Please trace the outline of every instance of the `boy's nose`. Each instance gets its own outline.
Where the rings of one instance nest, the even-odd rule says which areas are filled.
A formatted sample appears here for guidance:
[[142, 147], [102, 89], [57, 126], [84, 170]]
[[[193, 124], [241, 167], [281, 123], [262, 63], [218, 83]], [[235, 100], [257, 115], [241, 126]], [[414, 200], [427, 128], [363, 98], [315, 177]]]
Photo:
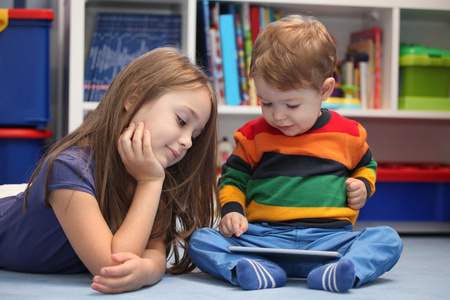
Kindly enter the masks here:
[[273, 114], [273, 116], [274, 120], [278, 120], [276, 121], [282, 120], [286, 117], [285, 116], [284, 112], [280, 109], [274, 109]]

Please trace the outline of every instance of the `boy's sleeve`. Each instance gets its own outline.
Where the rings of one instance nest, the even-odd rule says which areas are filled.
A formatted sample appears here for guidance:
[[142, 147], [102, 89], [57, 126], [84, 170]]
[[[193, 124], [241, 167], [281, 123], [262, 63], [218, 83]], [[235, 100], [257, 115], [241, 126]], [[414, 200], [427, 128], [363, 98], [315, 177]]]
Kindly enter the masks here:
[[367, 199], [374, 194], [375, 188], [377, 164], [373, 157], [372, 153], [366, 141], [366, 133], [364, 128], [359, 124], [361, 135], [361, 153], [364, 153], [354, 169], [350, 173], [350, 177], [358, 179], [363, 181], [366, 187], [367, 191]]
[[247, 141], [245, 137], [241, 132], [237, 132], [234, 136], [236, 146], [232, 153], [222, 167], [222, 174], [219, 180], [219, 198], [222, 209], [222, 217], [228, 213], [233, 212], [237, 212], [245, 216], [246, 198], [246, 190], [247, 184], [253, 172], [253, 170], [249, 162], [247, 161], [249, 156], [247, 152], [250, 150], [245, 146]]

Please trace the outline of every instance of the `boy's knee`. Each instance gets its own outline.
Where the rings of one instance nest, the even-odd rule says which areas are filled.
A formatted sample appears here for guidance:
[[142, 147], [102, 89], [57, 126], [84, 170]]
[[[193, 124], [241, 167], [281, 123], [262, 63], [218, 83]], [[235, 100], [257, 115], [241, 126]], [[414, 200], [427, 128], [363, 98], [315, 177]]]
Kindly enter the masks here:
[[388, 226], [380, 226], [379, 228], [381, 232], [380, 231], [380, 236], [383, 236], [385, 240], [385, 244], [390, 246], [390, 247], [394, 253], [395, 252], [399, 257], [403, 249], [403, 242], [400, 237], [398, 233], [392, 228]]
[[189, 248], [194, 247], [192, 246], [197, 246], [197, 247], [211, 240], [211, 236], [215, 234], [215, 230], [211, 228], [200, 228], [195, 231], [192, 236], [189, 242]]

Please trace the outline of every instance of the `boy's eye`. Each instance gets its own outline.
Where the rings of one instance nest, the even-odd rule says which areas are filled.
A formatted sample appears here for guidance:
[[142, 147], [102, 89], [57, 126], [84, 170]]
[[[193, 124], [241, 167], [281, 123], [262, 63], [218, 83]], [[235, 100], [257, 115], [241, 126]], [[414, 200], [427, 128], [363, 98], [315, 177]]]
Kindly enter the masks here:
[[178, 121], [178, 122], [181, 126], [185, 126], [187, 124], [183, 119], [178, 116], [177, 115]]
[[267, 103], [261, 102], [261, 105], [264, 107], [269, 107], [273, 104], [271, 103]]
[[295, 109], [300, 106], [298, 105], [288, 105], [286, 106], [290, 109]]

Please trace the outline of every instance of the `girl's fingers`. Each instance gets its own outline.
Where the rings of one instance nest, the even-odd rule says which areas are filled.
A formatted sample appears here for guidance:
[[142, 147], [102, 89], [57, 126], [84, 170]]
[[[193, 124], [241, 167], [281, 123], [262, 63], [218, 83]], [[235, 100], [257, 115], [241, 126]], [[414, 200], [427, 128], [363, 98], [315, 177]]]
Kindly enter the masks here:
[[130, 124], [124, 131], [119, 138], [118, 145], [118, 151], [122, 158], [129, 156], [130, 152], [131, 150], [132, 152], [131, 141], [136, 127], [135, 123], [130, 123]]
[[108, 294], [121, 293], [125, 291], [126, 291], [126, 287], [128, 281], [126, 277], [109, 277], [95, 276], [92, 285], [91, 283], [91, 288], [102, 293]]
[[151, 137], [149, 129], [144, 131], [143, 142], [143, 153], [144, 157], [148, 157], [153, 154], [151, 144]]
[[140, 155], [142, 152], [142, 141], [144, 129], [144, 125], [143, 122], [139, 122], [134, 132], [132, 140], [133, 150], [134, 154], [136, 154]]

